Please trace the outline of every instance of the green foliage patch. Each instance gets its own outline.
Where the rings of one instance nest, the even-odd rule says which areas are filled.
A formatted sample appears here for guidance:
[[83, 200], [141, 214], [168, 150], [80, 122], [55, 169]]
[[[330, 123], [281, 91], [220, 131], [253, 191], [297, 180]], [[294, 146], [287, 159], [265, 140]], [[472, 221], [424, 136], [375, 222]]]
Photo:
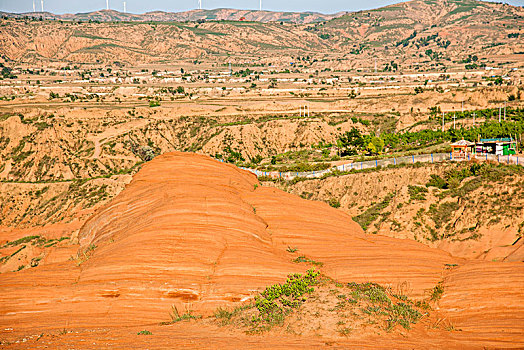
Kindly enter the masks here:
[[425, 196], [428, 191], [428, 189], [424, 187], [412, 185], [408, 185], [408, 192], [410, 196], [410, 200], [425, 200], [426, 198]]
[[415, 303], [411, 302], [405, 295], [393, 295], [390, 290], [378, 284], [369, 282], [360, 284], [352, 282], [347, 284], [351, 291], [351, 299], [346, 300], [358, 303], [361, 299], [366, 301], [371, 304], [361, 310], [367, 315], [386, 316], [386, 329], [390, 330], [398, 324], [406, 329], [410, 329], [411, 325], [417, 323], [423, 314], [415, 307]]
[[292, 309], [297, 308], [307, 299], [304, 295], [314, 291], [313, 284], [314, 286], [320, 273], [311, 269], [305, 275], [297, 274], [290, 275], [284, 284], [277, 284], [267, 287], [260, 295], [255, 298], [255, 306], [258, 311], [258, 315], [252, 317], [252, 323], [253, 331], [258, 331], [277, 324], [282, 324], [286, 315], [290, 313]]
[[247, 304], [239, 306], [230, 311], [224, 308], [218, 308], [215, 312], [214, 316], [220, 325], [227, 325], [237, 321], [243, 326], [247, 328], [246, 333], [252, 334], [267, 331], [277, 325], [281, 326], [284, 322], [285, 318], [294, 310], [300, 307], [307, 299], [307, 295], [313, 292], [320, 273], [310, 268], [305, 274], [290, 274], [284, 284], [275, 284], [268, 287], [254, 298], [254, 303]]
[[361, 214], [354, 217], [353, 216], [353, 220], [361, 226], [364, 231], [366, 231], [370, 224], [376, 220], [379, 216], [383, 214], [383, 210], [387, 207], [396, 194], [390, 193], [380, 202], [370, 207], [365, 211]]

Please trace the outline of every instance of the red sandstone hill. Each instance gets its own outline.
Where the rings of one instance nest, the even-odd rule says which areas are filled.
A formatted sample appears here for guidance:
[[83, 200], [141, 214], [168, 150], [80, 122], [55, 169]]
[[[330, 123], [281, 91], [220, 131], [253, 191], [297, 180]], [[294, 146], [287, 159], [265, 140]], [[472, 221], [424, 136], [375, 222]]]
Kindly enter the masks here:
[[[318, 339], [289, 337], [273, 333], [263, 337], [233, 333], [205, 323], [179, 323], [169, 326], [158, 326], [159, 322], [166, 321], [172, 304], [182, 310], [189, 307], [197, 314], [210, 315], [218, 306], [235, 305], [252, 296], [253, 292], [273, 283], [282, 282], [289, 273], [304, 271], [309, 267], [291, 262], [287, 247], [296, 247], [307, 257], [324, 263], [321, 272], [342, 282], [372, 281], [394, 288], [402, 284], [407, 285], [410, 298], [421, 298], [439, 282], [443, 280], [444, 292], [436, 312], [460, 332], [433, 331], [419, 325], [403, 336], [397, 334], [367, 335], [352, 334], [351, 339], [336, 341], [365, 347], [478, 347], [486, 345], [496, 347], [524, 346], [524, 264], [467, 261], [412, 241], [366, 234], [345, 214], [319, 202], [308, 201], [273, 188], [260, 187], [254, 175], [202, 155], [170, 153], [158, 157], [144, 166], [125, 190], [88, 220], [79, 233], [81, 249], [76, 259], [0, 275], [0, 338], [5, 346], [25, 348], [79, 346], [83, 348], [188, 346], [193, 348], [232, 347], [316, 347], [326, 344]], [[158, 336], [147, 341], [136, 337], [137, 331], [146, 326]]]

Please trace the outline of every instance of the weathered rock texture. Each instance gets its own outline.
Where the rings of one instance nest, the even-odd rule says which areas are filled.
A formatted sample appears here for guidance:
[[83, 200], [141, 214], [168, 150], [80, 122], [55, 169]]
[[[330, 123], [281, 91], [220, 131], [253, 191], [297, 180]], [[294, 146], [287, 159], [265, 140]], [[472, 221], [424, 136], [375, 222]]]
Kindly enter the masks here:
[[[520, 263], [469, 262], [410, 240], [402, 240], [376, 235], [366, 235], [348, 215], [319, 202], [307, 201], [273, 188], [259, 187], [257, 179], [250, 173], [201, 155], [170, 153], [158, 157], [140, 170], [129, 185], [111, 202], [97, 211], [85, 224], [79, 234], [81, 248], [77, 258], [65, 263], [50, 264], [14, 273], [3, 273], [0, 278], [0, 338], [13, 340], [26, 335], [69, 329], [81, 329], [82, 339], [94, 340], [85, 348], [99, 348], [95, 340], [101, 339], [105, 346], [130, 344], [125, 329], [136, 335], [134, 329], [146, 324], [158, 330], [158, 323], [165, 320], [172, 304], [180, 310], [191, 309], [197, 314], [209, 315], [219, 306], [240, 302], [250, 296], [252, 292], [269, 284], [283, 281], [288, 273], [305, 271], [309, 266], [292, 262], [293, 255], [285, 250], [295, 246], [299, 253], [324, 264], [322, 272], [343, 282], [373, 281], [396, 288], [402, 284], [411, 298], [421, 298], [443, 279], [444, 291], [438, 312], [462, 332], [433, 332], [431, 341], [422, 325], [407, 334], [408, 340], [385, 334], [375, 340], [374, 346], [440, 346], [452, 344], [469, 347], [523, 345], [524, 333], [524, 265]], [[246, 335], [236, 335], [230, 339], [215, 328], [177, 324], [157, 331], [164, 334], [172, 326], [174, 339], [156, 339], [164, 345], [189, 345], [192, 338], [194, 347], [206, 347], [210, 338], [217, 337], [221, 346], [240, 347], [246, 340]], [[264, 338], [248, 338], [245, 346], [257, 339], [270, 347], [278, 343], [279, 334]], [[66, 336], [49, 342], [55, 346], [79, 342], [78, 336]], [[318, 346], [316, 339], [301, 339], [289, 346], [305, 345]], [[113, 328], [113, 338], [103, 332]], [[360, 343], [358, 333], [351, 342]], [[135, 346], [149, 347], [147, 342]], [[40, 346], [33, 338], [35, 348]]]

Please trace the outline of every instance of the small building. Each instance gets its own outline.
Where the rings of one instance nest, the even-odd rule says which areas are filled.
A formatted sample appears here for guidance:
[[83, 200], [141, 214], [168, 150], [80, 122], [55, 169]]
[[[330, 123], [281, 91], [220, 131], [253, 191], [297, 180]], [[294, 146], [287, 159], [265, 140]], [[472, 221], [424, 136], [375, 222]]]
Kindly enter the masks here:
[[463, 159], [468, 158], [470, 154], [471, 155], [475, 154], [475, 143], [463, 139], [461, 140], [456, 142], [452, 144], [451, 145], [452, 151], [452, 155], [454, 159]]
[[511, 138], [492, 138], [490, 139], [481, 139], [476, 145], [476, 153], [480, 154], [509, 155], [516, 154], [516, 141]]

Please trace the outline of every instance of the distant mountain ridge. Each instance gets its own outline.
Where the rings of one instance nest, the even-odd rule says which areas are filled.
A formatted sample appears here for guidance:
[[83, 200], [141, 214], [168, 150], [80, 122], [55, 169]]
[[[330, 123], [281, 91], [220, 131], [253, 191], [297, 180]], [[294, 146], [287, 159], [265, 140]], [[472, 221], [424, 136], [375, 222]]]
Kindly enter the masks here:
[[[4, 60], [22, 62], [38, 62], [45, 60], [72, 62], [125, 62], [131, 64], [161, 62], [172, 62], [183, 59], [216, 61], [222, 63], [226, 56], [231, 63], [250, 61], [260, 65], [269, 65], [280, 61], [288, 64], [301, 56], [301, 64], [321, 69], [349, 69], [367, 67], [376, 60], [381, 70], [396, 71], [400, 63], [403, 67], [425, 65], [443, 71], [451, 64], [468, 64], [470, 69], [479, 68], [480, 62], [472, 61], [474, 57], [507, 57], [524, 53], [524, 8], [489, 2], [470, 0], [414, 0], [376, 9], [345, 14], [331, 20], [293, 25], [285, 24], [282, 15], [269, 12], [233, 10], [195, 10], [180, 14], [153, 12], [143, 15], [125, 14], [115, 11], [99, 11], [94, 13], [71, 15], [82, 21], [74, 21], [67, 14], [59, 18], [72, 21], [40, 21], [38, 17], [25, 19], [6, 19], [0, 34], [0, 51]], [[315, 14], [286, 14], [289, 21], [312, 21]], [[334, 65], [328, 61], [327, 54], [336, 59]], [[180, 17], [168, 19], [171, 14]], [[220, 20], [233, 17], [237, 20]], [[117, 16], [129, 16], [119, 20]], [[204, 19], [203, 23], [196, 23], [200, 19]]]
[[173, 21], [177, 22], [194, 21], [239, 21], [241, 20], [266, 23], [269, 22], [288, 22], [300, 24], [304, 24], [327, 21], [341, 16], [349, 12], [341, 12], [333, 14], [324, 14], [313, 12], [284, 12], [249, 10], [240, 10], [234, 9], [220, 8], [211, 10], [203, 9], [199, 9], [181, 12], [174, 12], [154, 11], [141, 14], [125, 13], [114, 10], [102, 10], [84, 13], [68, 14], [55, 14], [48, 12], [39, 12], [17, 13], [0, 12], [0, 15], [14, 18], [32, 17], [36, 18], [43, 17], [46, 19], [70, 21], [85, 21], [116, 22], [169, 22]]

